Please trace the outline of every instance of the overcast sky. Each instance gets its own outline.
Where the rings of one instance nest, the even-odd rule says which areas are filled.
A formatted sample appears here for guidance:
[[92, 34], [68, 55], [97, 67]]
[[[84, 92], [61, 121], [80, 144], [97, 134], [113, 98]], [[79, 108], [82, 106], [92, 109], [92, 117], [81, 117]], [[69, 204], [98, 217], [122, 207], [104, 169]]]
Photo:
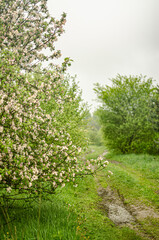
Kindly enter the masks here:
[[61, 50], [63, 58], [68, 57], [72, 58], [74, 61], [69, 71], [73, 75], [77, 74], [77, 80], [83, 92], [83, 96], [84, 100], [93, 105], [92, 108], [93, 110], [97, 104], [94, 100], [96, 96], [93, 90], [95, 82], [104, 85], [110, 83], [109, 79], [116, 76], [117, 74], [136, 75], [142, 74], [154, 78], [159, 84], [159, 0], [82, 0], [78, 1], [74, 0], [48, 0], [48, 6], [50, 14], [58, 19], [63, 12], [67, 13], [67, 22], [65, 26], [65, 33], [61, 36], [56, 44], [57, 48]]

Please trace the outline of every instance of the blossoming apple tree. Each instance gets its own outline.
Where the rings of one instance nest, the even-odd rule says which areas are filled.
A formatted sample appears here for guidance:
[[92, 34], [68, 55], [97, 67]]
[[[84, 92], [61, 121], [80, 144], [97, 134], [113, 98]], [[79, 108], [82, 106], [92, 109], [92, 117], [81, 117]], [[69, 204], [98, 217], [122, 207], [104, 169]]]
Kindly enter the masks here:
[[[60, 68], [52, 63], [54, 59], [60, 56], [60, 51], [56, 51], [54, 44], [57, 39], [64, 31], [63, 27], [67, 17], [64, 13], [60, 20], [56, 20], [48, 13], [46, 0], [0, 0], [0, 198], [17, 199], [23, 196], [30, 198], [39, 194], [54, 193], [57, 186], [63, 186], [68, 182], [75, 181], [77, 175], [88, 174], [92, 172], [91, 165], [95, 164], [100, 167], [104, 164], [100, 158], [96, 161], [81, 162], [78, 158], [79, 153], [86, 144], [86, 139], [83, 131], [85, 110], [81, 103], [81, 95], [77, 85], [73, 79], [72, 86], [69, 82], [70, 77], [67, 77], [65, 72], [67, 67], [70, 63], [69, 58], [66, 58]], [[51, 60], [51, 64], [46, 68], [42, 67], [41, 63]], [[50, 49], [50, 56], [46, 55], [44, 49]]]

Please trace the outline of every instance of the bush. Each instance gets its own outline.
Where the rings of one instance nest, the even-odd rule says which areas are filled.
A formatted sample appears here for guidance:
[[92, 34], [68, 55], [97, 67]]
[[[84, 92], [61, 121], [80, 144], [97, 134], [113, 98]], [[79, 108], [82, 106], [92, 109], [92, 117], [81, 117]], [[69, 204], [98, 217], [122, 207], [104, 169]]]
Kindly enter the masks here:
[[102, 103], [102, 107], [98, 108], [98, 113], [102, 127], [103, 134], [109, 149], [114, 149], [121, 152], [126, 153], [132, 152], [139, 153], [145, 152], [152, 153], [157, 153], [158, 151], [157, 145], [155, 143], [156, 138], [157, 140], [158, 132], [155, 130], [158, 123], [157, 105], [155, 103], [154, 99], [156, 99], [156, 89], [152, 83], [152, 79], [141, 76], [124, 76], [118, 75], [117, 77], [112, 79], [112, 86], [107, 86], [104, 87], [97, 84], [95, 90], [99, 99]]
[[[22, 0], [12, 1], [1, 0], [0, 3], [0, 11], [1, 15], [0, 24], [0, 200], [2, 203], [4, 199], [31, 199], [39, 195], [43, 196], [54, 193], [58, 186], [62, 186], [71, 181], [75, 181], [77, 175], [87, 174], [92, 172], [90, 166], [90, 162], [79, 162], [78, 157], [82, 147], [86, 146], [86, 141], [85, 134], [83, 133], [85, 109], [82, 103], [81, 94], [74, 79], [70, 85], [70, 78], [66, 74], [67, 66], [71, 64], [69, 58], [65, 59], [61, 66], [57, 66], [51, 62], [45, 69], [42, 64], [44, 61], [50, 61], [60, 55], [60, 52], [55, 51], [54, 43], [64, 30], [62, 29], [67, 17], [64, 13], [59, 21], [50, 16], [47, 9], [47, 0], [20, 1]], [[47, 48], [51, 53], [48, 57], [43, 50]]]

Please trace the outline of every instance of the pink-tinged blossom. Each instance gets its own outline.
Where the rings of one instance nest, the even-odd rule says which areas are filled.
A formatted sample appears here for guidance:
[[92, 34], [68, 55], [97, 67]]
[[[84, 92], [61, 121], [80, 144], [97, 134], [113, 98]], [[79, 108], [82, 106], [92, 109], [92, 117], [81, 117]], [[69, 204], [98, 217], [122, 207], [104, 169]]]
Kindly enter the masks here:
[[112, 175], [113, 175], [113, 171], [112, 173], [109, 169], [108, 172], [109, 173]]
[[55, 181], [53, 183], [54, 188], [55, 187], [57, 186], [57, 185]]
[[0, 126], [0, 133], [4, 132], [3, 131], [3, 126]]
[[9, 187], [6, 189], [9, 194], [12, 190], [12, 189], [13, 188]]
[[102, 162], [107, 165], [108, 164], [110, 163], [106, 160], [107, 161]]

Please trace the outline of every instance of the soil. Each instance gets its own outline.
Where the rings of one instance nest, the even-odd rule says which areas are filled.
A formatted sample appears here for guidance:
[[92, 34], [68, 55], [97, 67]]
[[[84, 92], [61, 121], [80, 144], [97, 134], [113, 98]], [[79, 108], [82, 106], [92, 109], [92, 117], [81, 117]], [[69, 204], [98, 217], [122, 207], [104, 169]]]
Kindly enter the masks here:
[[117, 192], [110, 189], [110, 187], [107, 187], [107, 189], [100, 187], [98, 190], [98, 195], [102, 197], [102, 201], [100, 203], [100, 207], [107, 212], [108, 217], [116, 224], [118, 225], [122, 225], [127, 223], [131, 223], [135, 221], [135, 219], [124, 205], [123, 201], [120, 198]]
[[100, 209], [104, 212], [113, 223], [120, 227], [126, 226], [136, 231], [139, 235], [145, 239], [152, 239], [157, 240], [155, 237], [150, 234], [145, 233], [145, 231], [140, 223], [143, 220], [150, 217], [154, 218], [159, 218], [159, 214], [155, 212], [156, 211], [152, 208], [142, 205], [131, 205], [131, 206], [124, 203], [124, 199], [123, 196], [121, 196], [117, 190], [112, 190], [109, 186], [105, 189], [100, 186], [98, 189], [98, 194], [102, 199], [102, 200], [99, 204]]
[[97, 193], [98, 191], [98, 195], [102, 198], [102, 200], [99, 204], [100, 208], [107, 212], [108, 217], [116, 224], [119, 225], [136, 222], [138, 220], [143, 220], [146, 218], [150, 217], [155, 218], [159, 218], [159, 214], [155, 212], [156, 211], [152, 208], [144, 205], [138, 205], [140, 204], [128, 206], [124, 203], [124, 199], [123, 196], [120, 196], [117, 190], [112, 190], [109, 186], [105, 189], [99, 186]]

